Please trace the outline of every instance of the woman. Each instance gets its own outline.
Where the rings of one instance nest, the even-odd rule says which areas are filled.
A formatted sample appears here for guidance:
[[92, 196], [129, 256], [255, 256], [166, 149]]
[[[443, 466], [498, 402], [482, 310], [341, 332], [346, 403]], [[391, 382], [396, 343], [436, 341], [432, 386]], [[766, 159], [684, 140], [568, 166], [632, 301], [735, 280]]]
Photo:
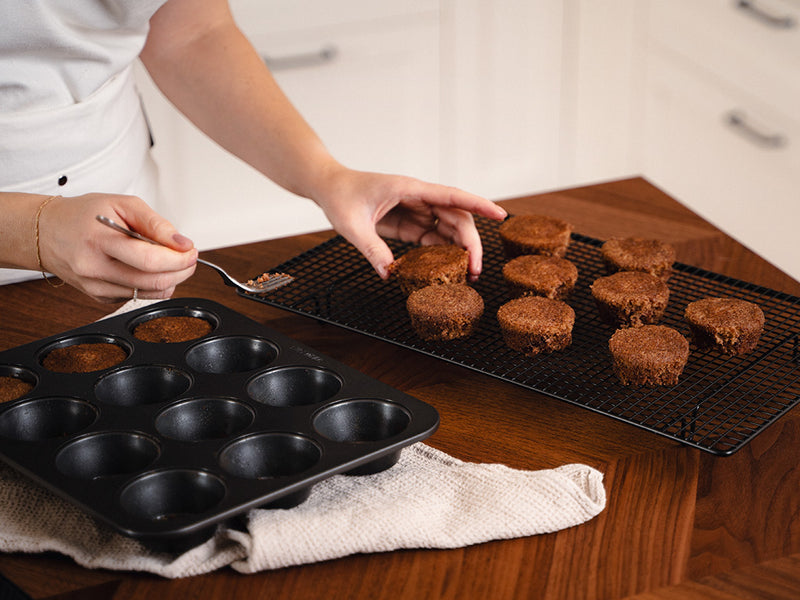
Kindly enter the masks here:
[[[393, 258], [381, 235], [424, 244], [456, 243], [470, 251], [470, 276], [480, 274], [482, 250], [472, 213], [501, 220], [506, 213], [491, 201], [462, 191], [409, 178], [351, 170], [336, 161], [279, 89], [266, 66], [235, 24], [226, 0], [0, 0], [5, 22], [0, 35], [0, 257], [0, 266], [51, 273], [99, 301], [112, 302], [131, 297], [134, 289], [140, 298], [166, 298], [194, 271], [197, 254], [192, 242], [146, 204], [156, 197], [155, 169], [149, 154], [150, 138], [132, 78], [131, 65], [138, 56], [166, 97], [208, 136], [280, 185], [319, 204], [334, 228], [360, 250], [382, 278]], [[93, 219], [102, 213], [167, 246], [144, 245], [107, 229]]]

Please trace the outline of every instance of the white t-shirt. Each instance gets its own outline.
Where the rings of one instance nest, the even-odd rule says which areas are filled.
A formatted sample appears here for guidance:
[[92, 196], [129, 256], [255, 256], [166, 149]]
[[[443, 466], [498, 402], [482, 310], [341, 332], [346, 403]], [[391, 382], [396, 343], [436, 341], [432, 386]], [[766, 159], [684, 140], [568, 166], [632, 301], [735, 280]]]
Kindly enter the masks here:
[[[155, 167], [149, 154], [150, 136], [132, 74], [132, 66], [146, 41], [150, 18], [168, 0], [0, 0], [0, 14], [3, 20], [0, 30], [0, 191], [11, 191], [76, 196], [91, 192], [135, 194], [154, 205], [156, 190]], [[32, 272], [0, 269], [0, 283], [29, 278]]]
[[120, 73], [136, 59], [144, 44], [149, 28], [149, 19], [167, 0], [0, 0], [0, 12], [3, 16], [3, 24], [0, 28], [0, 113], [23, 112], [56, 108], [83, 101], [95, 92], [114, 75]]

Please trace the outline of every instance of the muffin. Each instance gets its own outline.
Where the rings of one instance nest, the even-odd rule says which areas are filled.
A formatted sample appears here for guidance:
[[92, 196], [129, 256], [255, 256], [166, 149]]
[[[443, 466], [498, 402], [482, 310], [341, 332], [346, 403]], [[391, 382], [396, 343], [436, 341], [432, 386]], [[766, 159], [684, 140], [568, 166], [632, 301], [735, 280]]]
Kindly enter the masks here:
[[0, 376], [0, 403], [2, 403], [17, 399], [30, 391], [33, 387], [32, 383], [15, 377], [7, 376]]
[[390, 275], [397, 280], [403, 293], [407, 295], [418, 289], [437, 284], [444, 284], [465, 283], [468, 269], [468, 251], [454, 245], [435, 245], [433, 246], [422, 246], [413, 248], [392, 263], [389, 268]]
[[615, 238], [607, 241], [601, 246], [601, 251], [608, 273], [612, 274], [619, 271], [640, 271], [656, 276], [667, 282], [672, 272], [672, 267], [676, 256], [674, 248], [670, 245], [659, 240], [630, 237], [628, 238]]
[[536, 296], [525, 296], [511, 300], [498, 308], [497, 317], [505, 344], [529, 357], [564, 349], [571, 344], [575, 314], [572, 308], [563, 301]]
[[591, 292], [597, 305], [600, 316], [607, 323], [621, 327], [638, 326], [657, 323], [665, 312], [669, 297], [669, 289], [666, 283], [656, 276], [636, 271], [622, 271], [615, 274], [597, 279], [591, 286]]
[[523, 255], [515, 258], [504, 265], [502, 273], [510, 294], [514, 298], [527, 295], [543, 296], [548, 298], [561, 300], [567, 297], [573, 289], [578, 277], [577, 267], [571, 262], [563, 258], [550, 256], [536, 255]]
[[726, 354], [735, 355], [743, 355], [753, 350], [757, 345], [765, 323], [764, 313], [758, 305], [744, 300], [732, 298], [705, 298], [688, 304], [684, 316], [690, 327], [695, 344], [702, 349], [715, 348]]
[[572, 226], [561, 219], [542, 215], [518, 215], [507, 218], [499, 227], [498, 231], [506, 256], [510, 258], [525, 254], [539, 254], [549, 256], [563, 257], [566, 253], [572, 230]]
[[213, 326], [206, 320], [198, 317], [184, 316], [162, 316], [145, 321], [137, 325], [133, 331], [134, 337], [143, 341], [158, 343], [175, 343], [196, 339], [211, 332]]
[[609, 347], [613, 360], [613, 369], [622, 384], [644, 386], [676, 385], [689, 357], [689, 341], [675, 329], [661, 325], [645, 325], [640, 327], [619, 329], [610, 338]]
[[425, 340], [451, 340], [469, 336], [480, 319], [484, 311], [484, 302], [480, 295], [468, 285], [457, 283], [428, 286], [414, 291], [408, 297], [406, 303], [412, 326], [419, 337]]
[[57, 348], [49, 352], [42, 361], [42, 365], [50, 371], [62, 373], [86, 373], [109, 368], [123, 361], [128, 356], [123, 348], [113, 343], [83, 343]]

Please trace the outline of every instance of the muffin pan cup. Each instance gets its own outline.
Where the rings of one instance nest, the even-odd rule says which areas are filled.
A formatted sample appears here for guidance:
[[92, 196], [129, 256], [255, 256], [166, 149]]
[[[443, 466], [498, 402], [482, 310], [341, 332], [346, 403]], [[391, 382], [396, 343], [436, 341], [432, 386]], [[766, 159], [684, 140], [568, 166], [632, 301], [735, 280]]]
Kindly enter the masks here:
[[[236, 524], [252, 508], [289, 508], [305, 500], [316, 483], [336, 474], [367, 474], [390, 468], [398, 459], [401, 448], [429, 437], [439, 425], [438, 412], [432, 407], [213, 301], [193, 298], [168, 300], [0, 353], [0, 366], [6, 374], [23, 374], [36, 385], [19, 399], [0, 404], [0, 459], [121, 534], [134, 538], [157, 550], [180, 551], [207, 538], [219, 524]], [[127, 358], [112, 368], [89, 373], [55, 373], [42, 366], [43, 354], [50, 348], [100, 339], [116, 341], [125, 347]], [[139, 341], [132, 333], [137, 322], [165, 315], [197, 316], [212, 322], [212, 332], [201, 338], [176, 344]]]

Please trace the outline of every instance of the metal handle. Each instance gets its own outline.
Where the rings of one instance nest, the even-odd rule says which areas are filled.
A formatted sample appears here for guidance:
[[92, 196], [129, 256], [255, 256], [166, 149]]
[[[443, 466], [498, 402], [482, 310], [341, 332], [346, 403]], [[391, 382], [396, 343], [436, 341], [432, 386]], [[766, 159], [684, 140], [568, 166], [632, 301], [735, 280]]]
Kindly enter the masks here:
[[285, 70], [323, 65], [332, 62], [337, 56], [339, 51], [336, 46], [329, 44], [319, 49], [314, 51], [278, 56], [262, 55], [262, 59], [269, 68], [274, 71], [281, 70]]
[[736, 7], [755, 19], [771, 27], [779, 29], [792, 29], [796, 24], [795, 19], [791, 16], [780, 16], [773, 14], [757, 4], [752, 0], [737, 0]]
[[763, 147], [773, 149], [778, 149], [784, 147], [788, 141], [786, 137], [777, 133], [769, 133], [762, 131], [757, 127], [752, 124], [742, 112], [734, 110], [730, 112], [726, 115], [726, 123], [732, 128], [747, 138]]

